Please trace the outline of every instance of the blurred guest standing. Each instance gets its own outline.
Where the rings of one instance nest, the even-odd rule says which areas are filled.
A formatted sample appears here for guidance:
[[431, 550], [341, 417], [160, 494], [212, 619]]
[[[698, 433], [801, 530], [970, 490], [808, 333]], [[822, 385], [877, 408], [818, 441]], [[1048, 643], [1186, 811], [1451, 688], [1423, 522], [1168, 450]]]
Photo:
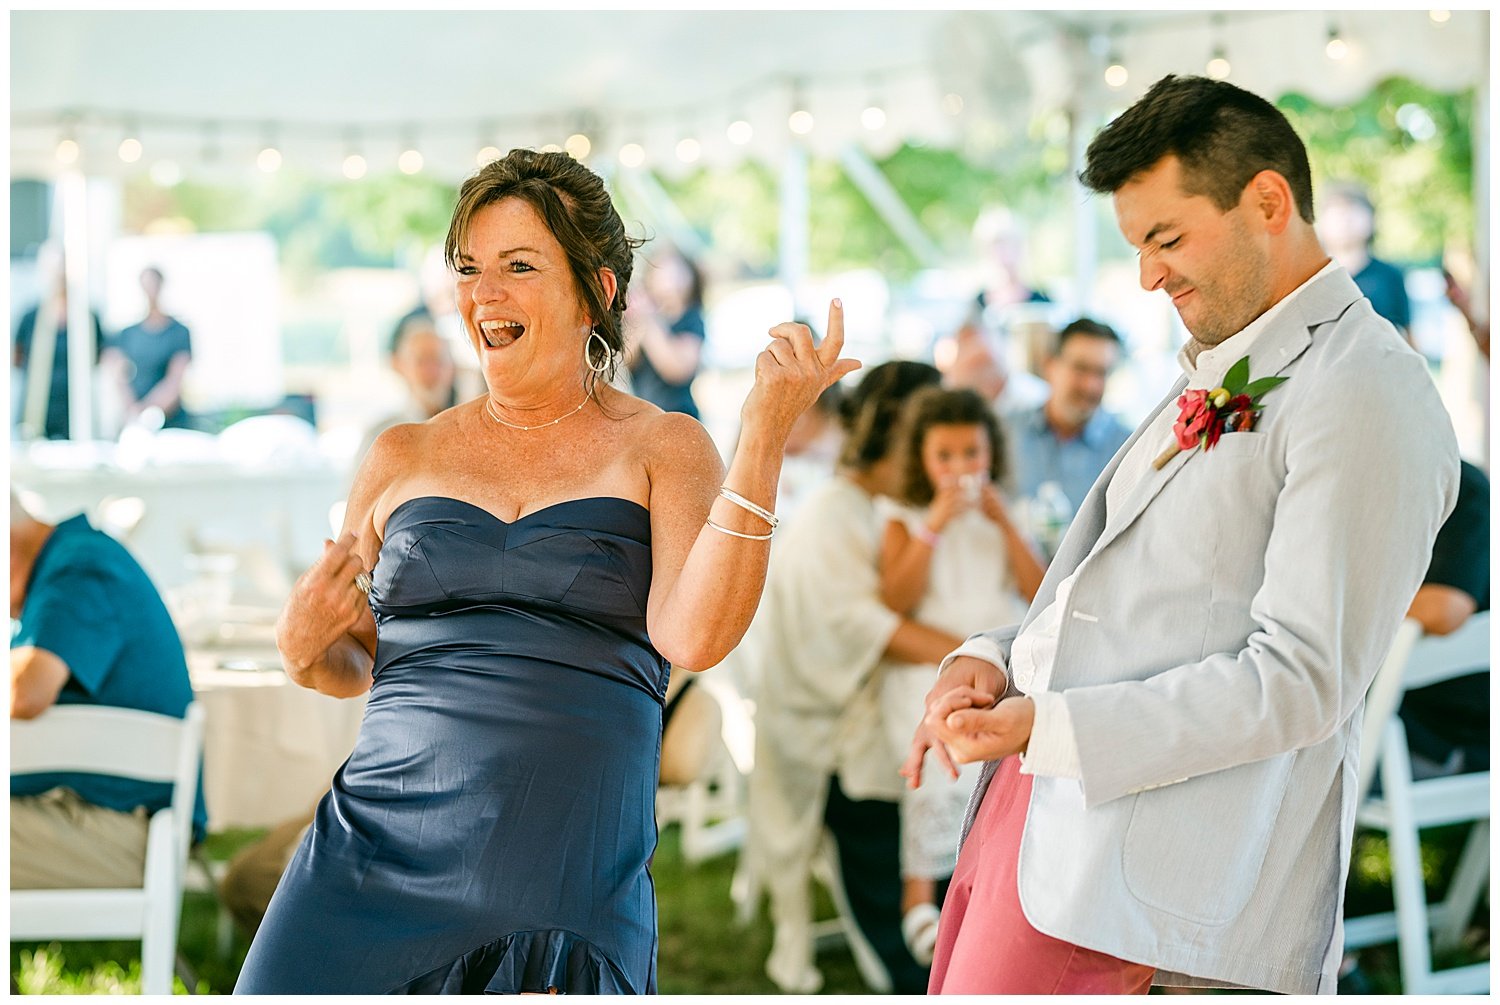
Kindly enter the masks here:
[[[24, 314], [18, 323], [14, 343], [13, 364], [23, 371], [23, 403], [21, 425], [24, 432], [52, 439], [65, 439], [70, 436], [69, 383], [68, 295], [65, 277], [59, 272], [53, 285], [51, 295]], [[102, 330], [97, 313], [90, 311], [91, 329], [89, 336], [92, 364], [97, 361], [102, 340]], [[86, 439], [92, 431], [79, 431]]]
[[679, 412], [698, 418], [699, 412], [690, 388], [699, 369], [706, 331], [703, 313], [703, 279], [700, 267], [675, 248], [667, 247], [649, 259], [643, 283], [632, 297], [627, 332], [629, 338], [627, 359], [633, 394], [668, 412]]
[[456, 403], [455, 365], [447, 340], [442, 337], [430, 319], [416, 315], [401, 325], [395, 333], [391, 346], [391, 366], [405, 385], [406, 399], [400, 410], [377, 421], [368, 431], [356, 457], [362, 460], [379, 435], [387, 429], [402, 422], [423, 422]]
[[[1340, 903], [1354, 825], [1359, 723], [1364, 696], [1422, 578], [1438, 528], [1454, 505], [1458, 475], [1455, 437], [1424, 363], [1373, 310], [1345, 271], [1327, 258], [1313, 230], [1313, 191], [1305, 147], [1279, 109], [1228, 82], [1166, 76], [1092, 140], [1082, 181], [1112, 197], [1121, 232], [1138, 252], [1142, 287], [1167, 293], [1192, 337], [1179, 356], [1185, 375], [1090, 490], [1023, 623], [974, 636], [945, 665], [913, 744], [909, 769], [919, 769], [925, 751], [985, 762], [939, 933], [931, 990], [949, 993], [1146, 993], [1151, 984], [1224, 984], [1291, 993], [1333, 992], [1342, 948]], [[1379, 505], [1370, 505], [1371, 471], [1389, 472]]]
[[1409, 336], [1411, 312], [1402, 269], [1375, 257], [1373, 253], [1376, 216], [1374, 207], [1363, 187], [1348, 183], [1330, 185], [1325, 191], [1320, 202], [1317, 232], [1328, 253], [1352, 276], [1361, 293], [1369, 299], [1377, 314], [1391, 322], [1403, 336]]
[[1057, 336], [1056, 349], [1043, 365], [1050, 392], [1042, 406], [1006, 415], [1006, 427], [1013, 441], [1016, 496], [1025, 501], [1029, 512], [1055, 517], [1045, 534], [1038, 520], [1031, 527], [1050, 559], [1072, 515], [1106, 465], [1131, 432], [1116, 416], [1101, 408], [1107, 380], [1119, 358], [1120, 338], [1110, 327], [1082, 317], [1065, 326]]
[[187, 426], [187, 416], [181, 405], [182, 382], [191, 360], [191, 342], [188, 328], [161, 309], [160, 301], [164, 278], [159, 268], [148, 267], [140, 274], [140, 283], [147, 300], [147, 313], [143, 320], [124, 329], [108, 341], [100, 363], [112, 372], [121, 386], [126, 423], [133, 421], [147, 408], [161, 409], [165, 427]]
[[809, 993], [822, 983], [813, 965], [811, 873], [826, 826], [836, 839], [841, 877], [857, 924], [882, 961], [897, 992], [918, 994], [926, 984], [926, 968], [911, 957], [901, 933], [900, 827], [898, 803], [902, 790], [880, 717], [877, 666], [885, 656], [918, 664], [938, 661], [960, 637], [893, 612], [881, 602], [878, 568], [881, 529], [875, 498], [897, 489], [895, 430], [902, 402], [917, 389], [938, 385], [939, 372], [924, 363], [897, 361], [874, 367], [844, 399], [845, 442], [838, 474], [810, 493], [777, 544], [757, 625], [756, 754], [749, 786], [751, 873], [767, 884], [776, 936], [765, 970], [784, 991]]
[[[121, 544], [90, 526], [82, 514], [52, 526], [32, 518], [12, 493], [10, 519], [12, 719], [33, 719], [55, 705], [83, 704], [136, 709], [182, 718], [193, 697], [185, 657], [174, 623], [150, 579]], [[14, 889], [139, 886], [143, 876], [149, 814], [170, 804], [171, 785], [88, 774], [46, 773], [11, 777], [10, 820], [11, 885]], [[194, 817], [195, 835], [201, 839], [207, 823], [200, 782]]]
[[634, 249], [599, 177], [565, 154], [514, 150], [463, 183], [444, 247], [458, 278], [458, 304], [489, 391], [421, 423], [399, 424], [379, 436], [358, 473], [339, 540], [299, 579], [278, 623], [278, 647], [292, 680], [336, 697], [370, 693], [360, 734], [272, 899], [235, 988], [242, 993], [655, 992], [656, 916], [649, 866], [657, 835], [653, 812], [669, 662], [690, 670], [715, 666], [740, 638], [755, 611], [764, 577], [777, 477], [786, 437], [795, 419], [826, 387], [859, 365], [842, 359], [842, 308], [834, 301], [826, 343], [816, 351], [805, 326], [775, 326], [742, 411], [744, 432], [727, 474], [703, 426], [619, 392], [607, 382], [622, 346], [620, 327]]

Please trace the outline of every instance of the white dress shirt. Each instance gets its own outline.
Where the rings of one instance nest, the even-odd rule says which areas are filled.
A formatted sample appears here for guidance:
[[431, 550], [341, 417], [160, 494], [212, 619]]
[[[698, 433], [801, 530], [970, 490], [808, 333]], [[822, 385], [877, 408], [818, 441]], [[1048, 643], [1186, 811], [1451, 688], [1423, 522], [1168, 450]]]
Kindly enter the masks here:
[[[1022, 773], [1078, 779], [1080, 772], [1077, 748], [1070, 716], [1060, 693], [1048, 690], [1064, 614], [1078, 571], [1087, 565], [1092, 555], [1058, 586], [1054, 600], [1013, 641], [1009, 671], [1014, 685], [1035, 703], [1035, 716], [1027, 751], [1022, 757]], [[1187, 389], [1212, 389], [1220, 386], [1232, 364], [1249, 355], [1255, 342], [1287, 304], [1317, 279], [1338, 267], [1331, 260], [1314, 275], [1228, 340], [1200, 352], [1195, 362], [1189, 358], [1185, 348], [1178, 353], [1178, 362], [1188, 377]], [[1173, 427], [1180, 414], [1170, 403], [1162, 409], [1122, 459], [1106, 490], [1106, 536], [1124, 500], [1148, 473], [1155, 459], [1176, 441]], [[976, 635], [943, 660], [943, 669], [957, 656], [975, 656], [1006, 670], [1005, 659], [996, 642]], [[1074, 609], [1072, 618], [1097, 621], [1096, 615]]]

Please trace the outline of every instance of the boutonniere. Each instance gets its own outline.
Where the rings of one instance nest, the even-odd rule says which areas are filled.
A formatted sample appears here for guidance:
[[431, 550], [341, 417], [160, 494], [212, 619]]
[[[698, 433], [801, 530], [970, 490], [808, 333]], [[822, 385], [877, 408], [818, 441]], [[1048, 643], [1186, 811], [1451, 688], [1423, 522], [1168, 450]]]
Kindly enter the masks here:
[[1250, 358], [1246, 356], [1233, 365], [1226, 375], [1222, 386], [1209, 390], [1187, 390], [1178, 400], [1180, 415], [1173, 428], [1177, 441], [1155, 459], [1153, 465], [1158, 471], [1180, 452], [1193, 450], [1201, 446], [1205, 451], [1213, 448], [1224, 432], [1237, 432], [1253, 430], [1263, 405], [1259, 401], [1265, 394], [1285, 381], [1286, 377], [1272, 376], [1249, 382]]

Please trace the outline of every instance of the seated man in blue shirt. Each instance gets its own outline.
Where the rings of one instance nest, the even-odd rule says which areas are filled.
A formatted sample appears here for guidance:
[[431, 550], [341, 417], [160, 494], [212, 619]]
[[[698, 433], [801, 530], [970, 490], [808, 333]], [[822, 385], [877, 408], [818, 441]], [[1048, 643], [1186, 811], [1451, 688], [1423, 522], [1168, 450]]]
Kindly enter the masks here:
[[[1065, 326], [1058, 335], [1055, 352], [1043, 366], [1051, 394], [1041, 406], [1004, 417], [1013, 446], [1017, 497], [1034, 507], [1038, 500], [1065, 498], [1067, 510], [1063, 528], [1110, 459], [1130, 435], [1131, 429], [1101, 407], [1106, 381], [1120, 357], [1120, 338], [1112, 328], [1084, 317]], [[1045, 551], [1050, 555], [1047, 541], [1040, 541]]]
[[[54, 705], [85, 704], [130, 708], [182, 717], [193, 698], [184, 652], [173, 622], [149, 577], [120, 543], [92, 527], [81, 514], [54, 526], [37, 521], [11, 496], [12, 719], [33, 719]], [[171, 785], [91, 774], [47, 773], [11, 777], [10, 838], [12, 889], [139, 886], [143, 876], [149, 813], [170, 804]], [[200, 782], [194, 818], [194, 833], [201, 838], [207, 823]]]

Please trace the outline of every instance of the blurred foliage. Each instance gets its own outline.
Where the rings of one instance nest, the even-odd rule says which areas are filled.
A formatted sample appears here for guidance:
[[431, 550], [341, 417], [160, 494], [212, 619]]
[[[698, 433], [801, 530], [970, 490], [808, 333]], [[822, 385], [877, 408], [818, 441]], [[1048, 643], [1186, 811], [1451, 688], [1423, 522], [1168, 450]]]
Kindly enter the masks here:
[[1376, 254], [1406, 265], [1437, 265], [1447, 251], [1472, 251], [1474, 235], [1473, 91], [1444, 94], [1403, 78], [1389, 78], [1352, 105], [1327, 106], [1298, 94], [1285, 95], [1277, 103], [1307, 144], [1314, 178], [1314, 191], [1329, 181], [1352, 181], [1364, 186], [1377, 210]]

